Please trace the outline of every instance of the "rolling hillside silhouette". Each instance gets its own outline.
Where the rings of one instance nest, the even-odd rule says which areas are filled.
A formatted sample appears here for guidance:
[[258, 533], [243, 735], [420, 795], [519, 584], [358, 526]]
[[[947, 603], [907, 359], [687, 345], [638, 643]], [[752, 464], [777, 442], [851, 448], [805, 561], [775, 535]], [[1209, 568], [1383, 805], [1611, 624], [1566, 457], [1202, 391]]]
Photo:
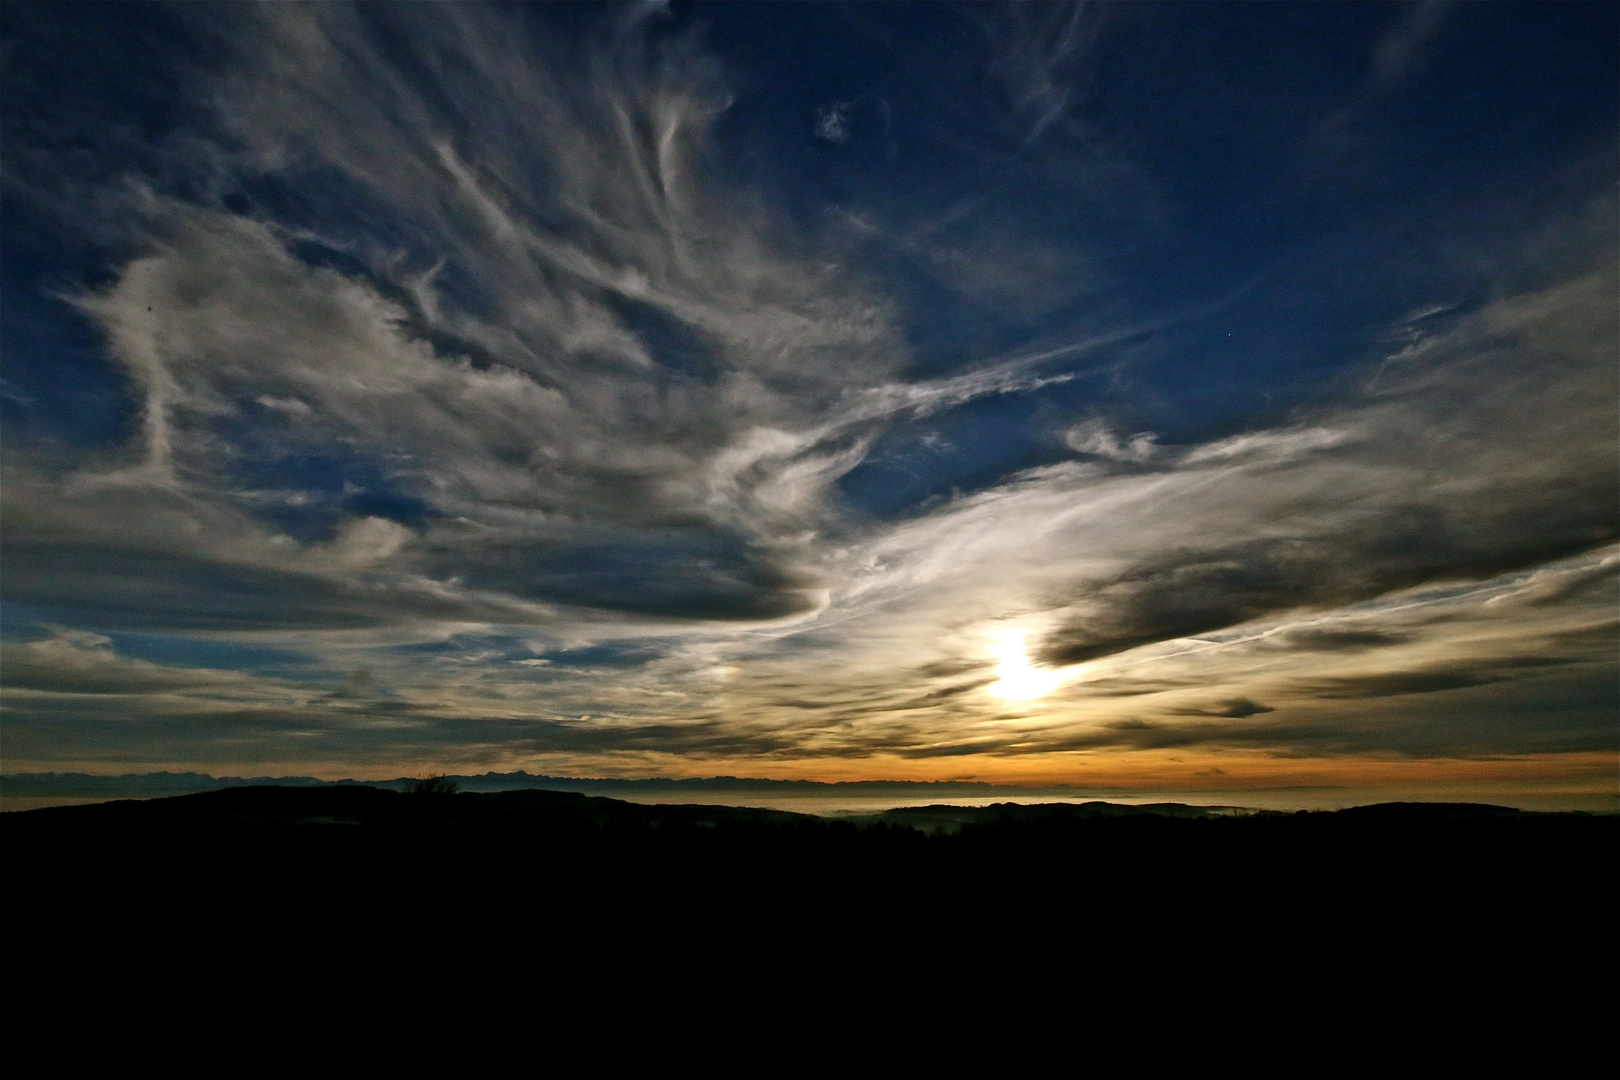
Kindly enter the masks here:
[[528, 927], [565, 950], [605, 941], [640, 950], [779, 947], [781, 943], [979, 941], [982, 948], [1012, 932], [1061, 946], [1188, 933], [1295, 937], [1348, 949], [1356, 942], [1420, 941], [1446, 952], [1469, 942], [1576, 932], [1590, 949], [1613, 950], [1613, 849], [1620, 818], [1536, 813], [1470, 804], [1387, 804], [1334, 812], [1229, 816], [1187, 806], [1128, 807], [1104, 803], [909, 808], [850, 821], [723, 806], [643, 805], [567, 792], [529, 791], [482, 794], [344, 787], [244, 787], [202, 794], [5, 814], [3, 824], [19, 923], [116, 942], [193, 939], [200, 926], [224, 925], [307, 949], [312, 940], [348, 950], [384, 949], [399, 935], [442, 936]]

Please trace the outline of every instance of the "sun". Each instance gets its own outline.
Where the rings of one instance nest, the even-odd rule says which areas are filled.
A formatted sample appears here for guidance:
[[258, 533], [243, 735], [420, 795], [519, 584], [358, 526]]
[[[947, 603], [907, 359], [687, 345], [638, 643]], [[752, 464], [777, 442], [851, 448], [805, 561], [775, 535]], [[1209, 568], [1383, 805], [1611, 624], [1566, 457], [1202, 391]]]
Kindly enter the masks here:
[[1035, 666], [1028, 658], [1025, 644], [1028, 632], [1022, 628], [998, 631], [992, 638], [992, 651], [997, 660], [996, 669], [998, 680], [988, 688], [990, 692], [1003, 700], [1015, 702], [1031, 701], [1044, 696], [1068, 679], [1070, 672]]

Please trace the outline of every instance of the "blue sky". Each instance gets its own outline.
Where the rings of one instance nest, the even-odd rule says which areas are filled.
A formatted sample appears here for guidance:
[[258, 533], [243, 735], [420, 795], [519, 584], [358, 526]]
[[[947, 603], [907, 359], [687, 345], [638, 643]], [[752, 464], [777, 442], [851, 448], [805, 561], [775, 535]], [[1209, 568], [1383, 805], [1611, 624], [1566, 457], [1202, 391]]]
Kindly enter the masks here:
[[14, 5], [5, 8], [3, 295], [5, 769], [174, 767], [358, 775], [487, 768], [617, 775], [980, 778], [1131, 784], [1466, 783], [1612, 788], [1615, 702], [1617, 8], [1608, 4]]

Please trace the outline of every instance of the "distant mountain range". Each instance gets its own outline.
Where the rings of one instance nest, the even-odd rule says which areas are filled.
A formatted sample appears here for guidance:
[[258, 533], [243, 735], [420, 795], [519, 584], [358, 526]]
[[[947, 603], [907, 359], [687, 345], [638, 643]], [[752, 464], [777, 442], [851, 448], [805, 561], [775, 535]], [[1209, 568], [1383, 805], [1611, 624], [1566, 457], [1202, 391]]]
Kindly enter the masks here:
[[[461, 791], [481, 793], [529, 790], [544, 790], [599, 794], [746, 792], [784, 796], [940, 798], [1052, 795], [1072, 797], [1076, 791], [1060, 786], [1038, 787], [996, 785], [979, 781], [863, 781], [829, 782], [734, 777], [629, 779], [558, 777], [519, 772], [444, 776]], [[65, 772], [0, 774], [0, 794], [13, 798], [149, 798], [243, 787], [272, 786], [297, 787], [360, 786], [406, 791], [418, 778], [406, 777], [376, 781], [347, 779], [331, 781], [305, 776], [275, 777], [218, 777], [196, 772], [157, 772], [110, 776]]]

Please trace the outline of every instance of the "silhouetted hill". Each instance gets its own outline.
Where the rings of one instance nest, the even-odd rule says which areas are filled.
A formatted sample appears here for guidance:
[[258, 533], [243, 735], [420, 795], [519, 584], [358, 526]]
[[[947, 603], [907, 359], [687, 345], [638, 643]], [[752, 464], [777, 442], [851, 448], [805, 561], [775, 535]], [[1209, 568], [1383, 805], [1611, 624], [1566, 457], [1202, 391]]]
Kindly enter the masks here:
[[406, 794], [382, 787], [334, 785], [313, 787], [251, 786], [164, 798], [47, 808], [5, 815], [2, 820], [19, 831], [112, 832], [121, 830], [220, 831], [273, 829], [325, 825], [363, 826], [378, 830], [473, 830], [494, 826], [552, 827], [564, 823], [595, 827], [630, 825], [653, 827], [682, 824], [771, 823], [818, 820], [810, 816], [768, 810], [719, 806], [644, 805], [570, 792], [538, 790], [483, 794], [449, 793]]
[[487, 793], [447, 792], [407, 794], [379, 785], [320, 783], [291, 787], [280, 784], [242, 786], [178, 796], [47, 808], [4, 815], [13, 834], [60, 830], [91, 832], [126, 829], [207, 830], [329, 824], [364, 825], [376, 828], [477, 829], [497, 825], [541, 826], [570, 821], [600, 827], [628, 825], [651, 828], [699, 826], [850, 826], [860, 831], [875, 827], [911, 829], [930, 835], [953, 835], [965, 829], [1022, 825], [1072, 825], [1119, 818], [1164, 818], [1184, 821], [1247, 818], [1350, 822], [1377, 828], [1400, 828], [1444, 822], [1532, 820], [1559, 821], [1585, 820], [1591, 815], [1533, 813], [1494, 805], [1455, 803], [1387, 803], [1326, 812], [1232, 814], [1231, 809], [1168, 803], [1132, 805], [1105, 802], [1029, 804], [1011, 801], [983, 806], [934, 805], [898, 808], [834, 821], [781, 810], [697, 804], [642, 804], [573, 792], [539, 789]]
[[1457, 804], [1389, 804], [1336, 812], [1233, 816], [1187, 806], [1128, 807], [1104, 803], [921, 807], [847, 820], [727, 806], [637, 804], [571, 792], [401, 793], [373, 786], [247, 787], [170, 798], [45, 809], [1, 815], [12, 926], [87, 950], [197, 950], [203, 941], [248, 939], [292, 955], [364, 956], [370, 964], [398, 963], [398, 949], [518, 948], [546, 956], [605, 950], [692, 960], [722, 946], [733, 956], [887, 955], [895, 950], [1020, 950], [1096, 958], [1167, 950], [1182, 941], [1236, 963], [1259, 942], [1345, 958], [1360, 950], [1415, 950], [1452, 966], [1483, 963], [1489, 949], [1533, 956], [1545, 941], [1597, 958], [1613, 955], [1613, 855], [1620, 819]]
[[1348, 808], [1337, 812], [1358, 819], [1375, 818], [1391, 821], [1477, 820], [1483, 818], [1503, 819], [1524, 816], [1524, 811], [1489, 804], [1457, 803], [1394, 802]]

